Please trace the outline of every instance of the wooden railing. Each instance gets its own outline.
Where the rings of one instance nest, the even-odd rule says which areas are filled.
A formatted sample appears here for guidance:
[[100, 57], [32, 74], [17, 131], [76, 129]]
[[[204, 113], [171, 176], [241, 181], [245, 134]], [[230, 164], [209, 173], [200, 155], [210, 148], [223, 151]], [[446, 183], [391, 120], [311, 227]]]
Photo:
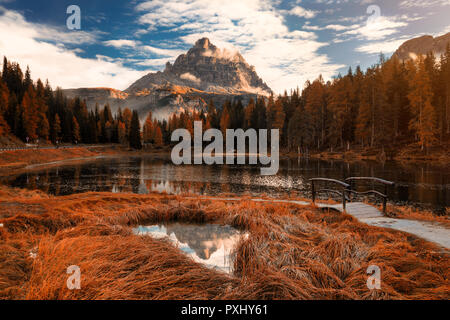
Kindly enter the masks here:
[[[337, 180], [333, 179], [321, 178], [313, 178], [315, 179], [310, 179], [312, 188], [312, 199], [315, 204], [315, 202], [317, 193], [332, 193], [340, 195], [342, 198], [342, 202], [343, 208], [345, 211], [347, 199], [347, 190], [349, 190], [350, 186], [350, 185], [344, 182]], [[333, 189], [323, 188], [325, 189], [317, 189], [316, 187], [317, 183], [334, 184], [339, 186], [343, 189], [341, 191]]]
[[[339, 180], [323, 178], [318, 178], [310, 179], [311, 183], [312, 200], [315, 204], [316, 198], [318, 193], [331, 193], [338, 194], [342, 199], [342, 203], [344, 211], [346, 208], [346, 203], [352, 201], [354, 195], [358, 196], [365, 195], [374, 195], [382, 198], [383, 202], [383, 213], [386, 213], [386, 209], [388, 197], [388, 188], [396, 184], [393, 182], [373, 177], [351, 177], [346, 179], [345, 178], [345, 183]], [[372, 190], [358, 192], [355, 187], [356, 182], [372, 182]], [[341, 190], [331, 189], [326, 187], [322, 189], [318, 189], [317, 186], [320, 183], [331, 184], [339, 186]], [[375, 183], [380, 184], [384, 186], [384, 193], [381, 192], [375, 189]]]
[[[355, 195], [359, 196], [362, 195], [374, 195], [382, 198], [383, 204], [383, 213], [386, 213], [387, 202], [388, 198], [388, 188], [395, 185], [395, 182], [389, 181], [383, 179], [372, 177], [351, 177], [344, 180], [349, 183], [351, 187], [348, 191], [350, 196]], [[356, 182], [372, 182], [372, 190], [361, 192], [356, 191], [355, 189]], [[375, 189], [375, 183], [384, 186], [384, 193], [381, 192]]]

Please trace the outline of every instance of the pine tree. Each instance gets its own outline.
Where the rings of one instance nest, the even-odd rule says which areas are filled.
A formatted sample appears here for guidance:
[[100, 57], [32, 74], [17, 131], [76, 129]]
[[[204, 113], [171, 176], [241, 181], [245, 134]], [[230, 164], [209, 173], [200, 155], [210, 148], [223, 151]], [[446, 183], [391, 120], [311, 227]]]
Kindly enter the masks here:
[[255, 128], [256, 126], [255, 122], [256, 115], [256, 111], [255, 113], [256, 108], [254, 100], [251, 98], [246, 108], [245, 107], [244, 118], [244, 129]]
[[38, 123], [37, 108], [37, 99], [33, 87], [30, 85], [23, 98], [21, 106], [22, 108], [18, 110], [17, 117], [21, 116], [23, 132], [22, 138], [28, 138], [30, 142], [34, 140], [38, 137], [37, 132]]
[[330, 89], [330, 94], [328, 98], [328, 108], [332, 115], [332, 119], [329, 132], [330, 140], [335, 144], [339, 143], [340, 147], [344, 147], [344, 143], [349, 143], [351, 136], [351, 114], [352, 92], [352, 81], [350, 75], [340, 79], [335, 79]]
[[9, 106], [9, 97], [10, 95], [9, 90], [4, 81], [0, 79], [0, 114], [4, 115], [7, 113]]
[[267, 129], [278, 129], [279, 131], [279, 137], [281, 141], [283, 139], [283, 135], [285, 119], [285, 114], [283, 105], [283, 101], [281, 97], [279, 97], [275, 102], [272, 107], [271, 109], [271, 113], [272, 119], [270, 120], [271, 122], [271, 127]]
[[140, 128], [139, 118], [138, 114], [136, 110], [135, 109], [132, 113], [132, 117], [130, 127], [129, 139], [130, 147], [134, 148], [135, 149], [142, 149], [141, 137]]
[[50, 126], [47, 118], [45, 114], [43, 114], [39, 120], [39, 124], [37, 132], [38, 136], [46, 141], [48, 139], [50, 132]]
[[119, 120], [118, 123], [118, 142], [122, 144], [125, 144], [127, 140], [126, 128], [125, 123]]
[[357, 118], [356, 123], [355, 139], [363, 146], [364, 146], [370, 143], [371, 131], [370, 121], [371, 117], [371, 106], [366, 100], [362, 100], [360, 105]]
[[77, 143], [80, 141], [80, 128], [77, 120], [75, 116], [73, 116], [72, 121], [72, 134], [73, 134], [72, 138], [72, 142]]
[[7, 83], [8, 75], [8, 61], [6, 57], [7, 56], [4, 56], [2, 70], [2, 78], [3, 82]]
[[150, 111], [149, 113], [144, 124], [143, 131], [143, 136], [144, 142], [149, 143], [151, 143], [154, 139], [154, 129], [155, 131], [153, 124], [152, 114]]
[[433, 95], [430, 78], [426, 71], [426, 68], [423, 57], [419, 57], [417, 64], [417, 68], [410, 64], [411, 72], [416, 74], [411, 78], [411, 82], [410, 84], [411, 90], [408, 96], [409, 100], [410, 100], [411, 110], [413, 117], [410, 123], [410, 128], [416, 133], [418, 141], [423, 151], [425, 147], [429, 147], [434, 141], [433, 137], [436, 132], [436, 126], [433, 124], [435, 120], [434, 108], [432, 106]]
[[29, 68], [29, 66], [28, 65], [26, 71], [25, 76], [23, 82], [23, 88], [25, 88], [25, 90], [31, 86], [33, 86], [33, 82], [31, 78], [31, 72]]
[[52, 140], [55, 144], [55, 142], [60, 140], [61, 128], [61, 123], [60, 118], [58, 114], [55, 114], [55, 116], [52, 127]]
[[230, 118], [230, 122], [231, 128], [236, 129], [238, 129], [243, 128], [244, 122], [244, 115], [245, 113], [243, 105], [241, 100], [239, 99], [234, 105], [232, 109], [231, 117]]
[[3, 136], [9, 133], [9, 127], [6, 121], [3, 116], [4, 115], [0, 115], [0, 136]]
[[0, 136], [2, 135], [6, 135], [10, 130], [9, 126], [5, 118], [7, 114], [9, 107], [9, 91], [6, 85], [2, 79], [0, 79]]
[[127, 140], [129, 140], [129, 136], [131, 124], [132, 116], [132, 112], [129, 108], [125, 108], [123, 111], [123, 121], [125, 125], [127, 136]]
[[230, 128], [231, 124], [230, 109], [231, 108], [229, 104], [227, 103], [226, 103], [223, 108], [220, 120], [220, 128], [224, 137], [226, 136], [226, 130], [228, 129], [232, 129]]
[[356, 127], [357, 127], [357, 137], [360, 142], [369, 144], [372, 147], [380, 141], [384, 134], [383, 127], [384, 124], [383, 119], [384, 112], [387, 107], [387, 103], [385, 85], [381, 68], [381, 65], [377, 65], [368, 69], [365, 76], [361, 96], [361, 103], [358, 115]]
[[267, 129], [271, 129], [274, 128], [275, 116], [276, 111], [275, 108], [275, 102], [273, 94], [269, 96], [266, 109], [266, 113]]
[[309, 116], [307, 121], [310, 121], [309, 127], [313, 128], [314, 132], [313, 135], [315, 138], [315, 145], [319, 150], [325, 143], [327, 124], [327, 119], [326, 88], [322, 76], [321, 76], [311, 84], [307, 82], [307, 86], [304, 91], [306, 96], [305, 111]]
[[254, 129], [258, 130], [259, 129], [267, 129], [266, 106], [266, 105], [265, 101], [263, 97], [261, 97], [257, 99], [256, 106], [254, 124]]
[[161, 146], [163, 145], [163, 141], [162, 132], [160, 126], [157, 126], [155, 132], [155, 136], [154, 138], [156, 146]]
[[386, 142], [391, 142], [401, 136], [408, 134], [408, 127], [410, 119], [409, 111], [408, 88], [408, 81], [406, 77], [406, 70], [397, 57], [393, 56], [386, 64], [386, 90], [387, 108], [383, 111], [386, 124], [383, 136]]
[[104, 125], [104, 134], [105, 142], [109, 143], [112, 142], [114, 127], [112, 121], [107, 121]]
[[440, 115], [441, 123], [440, 121], [441, 129], [441, 140], [443, 141], [445, 136], [450, 134], [450, 43], [448, 43], [446, 49], [445, 53], [441, 56], [439, 78], [439, 82], [442, 86], [440, 94], [441, 102], [441, 109]]
[[428, 148], [437, 142], [436, 133], [437, 129], [435, 115], [435, 110], [431, 104], [430, 100], [426, 100], [423, 109], [422, 117], [421, 122], [422, 123], [419, 129], [418, 136], [419, 134], [420, 143], [423, 149], [425, 149], [428, 153]]
[[212, 128], [219, 129], [220, 127], [220, 118], [216, 108], [215, 107], [213, 100], [210, 100], [207, 107], [207, 117], [209, 120], [211, 127]]

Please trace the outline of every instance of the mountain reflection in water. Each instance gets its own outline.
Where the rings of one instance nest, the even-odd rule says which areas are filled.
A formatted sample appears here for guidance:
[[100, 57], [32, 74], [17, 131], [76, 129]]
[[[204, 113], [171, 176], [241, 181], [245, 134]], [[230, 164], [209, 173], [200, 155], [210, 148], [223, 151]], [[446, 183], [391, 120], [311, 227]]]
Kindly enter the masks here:
[[210, 268], [216, 269], [228, 273], [232, 273], [232, 268], [230, 256], [239, 240], [246, 235], [231, 227], [212, 224], [199, 225], [174, 223], [163, 225], [140, 226], [133, 229], [133, 233], [141, 235], [149, 235], [155, 238], [167, 238], [196, 262], [201, 263]]
[[294, 193], [304, 197], [311, 197], [309, 179], [315, 177], [326, 177], [341, 180], [350, 176], [373, 176], [396, 182], [396, 187], [388, 189], [389, 199], [398, 204], [410, 203], [424, 205], [445, 213], [445, 207], [450, 207], [450, 164], [438, 166], [426, 163], [405, 164], [397, 162], [353, 162], [298, 159], [280, 159], [280, 171], [274, 176], [261, 176], [259, 166], [241, 165], [210, 166], [204, 165], [185, 165], [177, 166], [172, 163], [169, 156], [158, 156], [145, 155], [133, 157], [126, 156], [107, 158], [83, 163], [37, 168], [18, 175], [1, 177], [0, 182], [14, 187], [34, 189], [40, 189], [49, 194], [62, 195], [91, 191], [114, 192], [129, 192], [143, 194], [151, 192], [166, 192], [171, 194], [190, 193], [205, 195], [216, 195], [221, 193], [248, 194], [255, 196], [265, 194], [271, 197], [281, 197]]

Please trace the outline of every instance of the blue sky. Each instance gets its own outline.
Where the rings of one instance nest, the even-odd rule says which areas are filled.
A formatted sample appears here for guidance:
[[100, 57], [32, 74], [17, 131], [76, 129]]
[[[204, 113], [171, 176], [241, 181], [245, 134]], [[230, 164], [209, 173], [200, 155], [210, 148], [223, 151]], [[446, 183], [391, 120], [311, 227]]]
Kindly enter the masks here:
[[[321, 73], [326, 80], [359, 65], [364, 69], [376, 62], [380, 52], [390, 55], [405, 40], [425, 34], [436, 36], [450, 32], [450, 0], [402, 0], [398, 1], [352, 0], [218, 0], [88, 1], [74, 1], [48, 0], [36, 1], [0, 0], [0, 54], [31, 68], [33, 77], [48, 78], [54, 86], [58, 85], [64, 88], [79, 87], [108, 87], [124, 89], [141, 76], [152, 71], [162, 70], [167, 61], [173, 61], [180, 54], [189, 49], [196, 40], [206, 35], [214, 44], [231, 52], [238, 50], [275, 92], [302, 86], [306, 80], [314, 80]], [[81, 30], [70, 30], [66, 27], [67, 7], [74, 4], [81, 8]]]

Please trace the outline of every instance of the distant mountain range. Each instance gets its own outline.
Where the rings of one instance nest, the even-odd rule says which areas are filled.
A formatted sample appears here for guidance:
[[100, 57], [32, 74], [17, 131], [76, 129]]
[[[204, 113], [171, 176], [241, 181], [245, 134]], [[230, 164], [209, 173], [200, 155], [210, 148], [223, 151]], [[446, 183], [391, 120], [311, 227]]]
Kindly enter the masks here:
[[221, 106], [227, 99], [241, 99], [245, 104], [251, 97], [255, 98], [259, 95], [268, 96], [272, 91], [267, 85], [257, 74], [254, 68], [247, 63], [240, 53], [219, 49], [210, 42], [208, 38], [202, 38], [185, 54], [180, 55], [176, 60], [173, 65], [168, 62], [163, 72], [150, 73], [135, 82], [127, 89], [123, 91], [110, 88], [91, 88], [67, 89], [63, 91], [70, 99], [77, 96], [86, 100], [89, 108], [94, 108], [97, 103], [101, 107], [108, 102], [112, 111], [116, 112], [120, 106], [123, 110], [126, 107], [138, 111], [142, 120], [150, 110], [157, 119], [168, 118], [172, 113], [186, 110], [201, 109], [205, 108], [209, 100], [213, 100], [217, 106]]
[[445, 52], [447, 46], [450, 42], [450, 32], [444, 35], [439, 37], [435, 37], [428, 35], [423, 36], [409, 40], [402, 44], [397, 51], [392, 55], [397, 57], [401, 60], [416, 59], [420, 55], [425, 55], [430, 52], [433, 52], [438, 59], [441, 54]]

